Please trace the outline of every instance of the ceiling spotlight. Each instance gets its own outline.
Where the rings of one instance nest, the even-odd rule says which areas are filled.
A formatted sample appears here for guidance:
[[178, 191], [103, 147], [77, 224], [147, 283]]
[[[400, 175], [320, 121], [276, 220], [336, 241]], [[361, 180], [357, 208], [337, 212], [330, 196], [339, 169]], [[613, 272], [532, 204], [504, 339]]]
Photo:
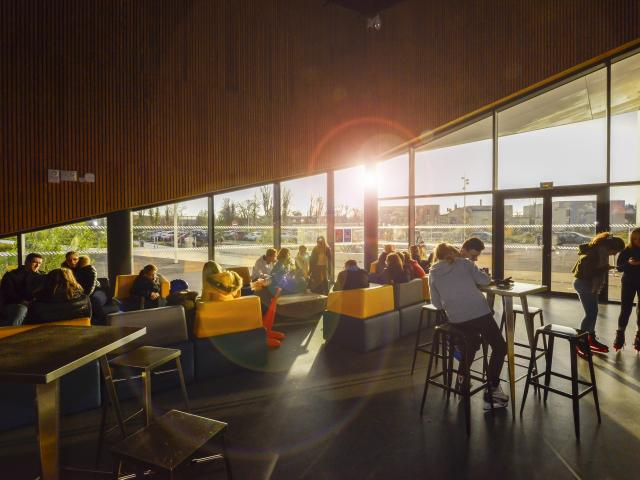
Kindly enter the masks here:
[[367, 18], [367, 28], [369, 29], [373, 29], [377, 31], [380, 31], [382, 27], [382, 22], [380, 14], [379, 13], [377, 14], [371, 18]]

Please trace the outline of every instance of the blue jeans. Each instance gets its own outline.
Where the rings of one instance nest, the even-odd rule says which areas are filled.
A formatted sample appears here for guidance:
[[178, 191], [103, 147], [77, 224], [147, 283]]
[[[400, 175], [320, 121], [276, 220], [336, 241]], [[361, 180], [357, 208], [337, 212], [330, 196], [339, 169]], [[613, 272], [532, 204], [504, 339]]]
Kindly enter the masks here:
[[6, 304], [3, 309], [4, 321], [4, 325], [11, 326], [18, 326], [22, 325], [27, 315], [28, 309], [26, 305], [20, 304]]
[[578, 279], [576, 278], [574, 282], [574, 286], [584, 310], [585, 314], [580, 327], [581, 331], [595, 332], [595, 328], [598, 312], [598, 295], [592, 292], [592, 280]]

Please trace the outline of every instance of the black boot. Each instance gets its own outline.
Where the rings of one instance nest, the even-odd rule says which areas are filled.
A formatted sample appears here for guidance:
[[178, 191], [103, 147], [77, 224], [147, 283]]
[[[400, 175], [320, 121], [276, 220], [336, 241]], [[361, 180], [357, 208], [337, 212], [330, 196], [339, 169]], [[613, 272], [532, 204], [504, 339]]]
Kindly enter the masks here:
[[613, 348], [617, 351], [621, 350], [624, 347], [625, 343], [625, 334], [624, 330], [622, 330], [618, 329], [616, 332], [616, 336], [613, 344]]

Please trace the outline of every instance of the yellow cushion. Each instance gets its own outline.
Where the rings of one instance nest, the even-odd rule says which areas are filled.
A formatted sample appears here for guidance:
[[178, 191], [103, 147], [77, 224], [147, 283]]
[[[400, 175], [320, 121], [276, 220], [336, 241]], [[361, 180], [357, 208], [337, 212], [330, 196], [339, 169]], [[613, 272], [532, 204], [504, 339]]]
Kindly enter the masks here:
[[230, 267], [226, 269], [229, 271], [233, 271], [239, 274], [240, 276], [243, 280], [243, 285], [245, 286], [249, 286], [251, 282], [251, 276], [250, 269], [247, 267]]
[[392, 285], [384, 285], [360, 289], [332, 292], [328, 295], [327, 310], [336, 313], [362, 319], [367, 318], [394, 310], [394, 293]]
[[256, 328], [262, 327], [262, 316], [259, 297], [255, 296], [247, 296], [227, 301], [214, 301], [206, 302], [198, 301], [196, 307], [196, 319], [194, 325], [194, 335], [198, 338], [205, 338], [227, 334], [252, 330]]
[[423, 284], [423, 296], [424, 300], [429, 301], [430, 301], [430, 293], [428, 279], [429, 279], [428, 275], [422, 278]]
[[[118, 275], [116, 278], [114, 293], [114, 297], [119, 300], [125, 300], [130, 296], [130, 292], [134, 282], [138, 275], [136, 274], [129, 275]], [[169, 295], [170, 289], [170, 282], [163, 277], [159, 276], [160, 279], [161, 297], [165, 298]]]
[[372, 261], [370, 265], [369, 273], [376, 273], [376, 269], [378, 262], [379, 261]]
[[0, 339], [7, 337], [26, 331], [43, 326], [56, 325], [76, 326], [80, 326], [91, 327], [90, 318], [85, 317], [76, 319], [51, 322], [40, 324], [34, 324], [18, 326], [12, 326], [0, 327]]

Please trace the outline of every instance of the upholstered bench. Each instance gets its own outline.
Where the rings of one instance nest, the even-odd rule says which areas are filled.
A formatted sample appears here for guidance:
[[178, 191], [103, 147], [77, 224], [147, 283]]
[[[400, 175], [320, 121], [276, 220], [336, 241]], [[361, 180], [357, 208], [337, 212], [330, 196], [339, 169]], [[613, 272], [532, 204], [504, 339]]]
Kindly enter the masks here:
[[424, 291], [424, 283], [423, 279], [415, 279], [411, 281], [403, 284], [398, 284], [394, 286], [394, 290], [395, 308], [399, 311], [400, 325], [400, 336], [410, 335], [417, 331], [422, 308], [425, 304]]
[[400, 332], [399, 312], [394, 309], [394, 292], [392, 286], [377, 286], [366, 288], [335, 292], [331, 292], [328, 297], [326, 310], [323, 315], [323, 335], [327, 343], [335, 343], [354, 351], [365, 352], [390, 344], [399, 338]]
[[299, 294], [288, 294], [280, 296], [277, 303], [277, 314], [278, 318], [284, 317], [298, 319], [307, 319], [320, 314], [325, 310], [327, 303], [327, 296], [321, 294], [311, 293], [301, 293]]

